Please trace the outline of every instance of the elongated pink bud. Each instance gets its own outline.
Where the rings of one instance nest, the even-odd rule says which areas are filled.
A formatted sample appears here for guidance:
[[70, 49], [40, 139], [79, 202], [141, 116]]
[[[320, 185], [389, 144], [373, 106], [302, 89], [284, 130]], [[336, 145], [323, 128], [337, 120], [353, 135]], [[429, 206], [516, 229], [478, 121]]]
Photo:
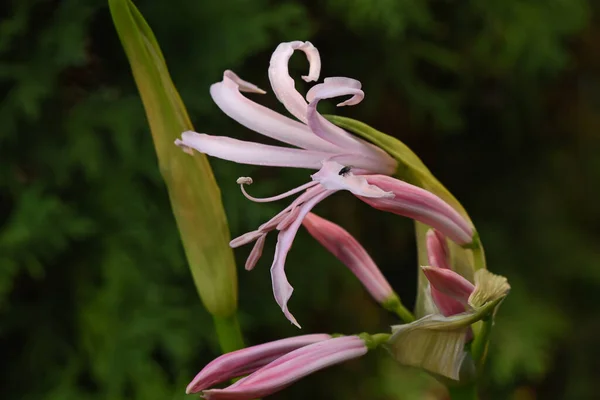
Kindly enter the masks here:
[[457, 273], [449, 269], [426, 266], [421, 267], [432, 287], [444, 294], [464, 304], [468, 304], [468, 299], [474, 289], [474, 285], [466, 279]]
[[302, 222], [304, 226], [314, 238], [318, 241], [352, 271], [352, 272], [361, 282], [376, 301], [382, 303], [390, 298], [394, 293], [391, 287], [377, 266], [366, 251], [354, 237], [341, 227], [331, 222], [312, 213], [309, 213]]
[[313, 334], [289, 338], [258, 345], [225, 354], [217, 358], [211, 362], [202, 369], [191, 382], [186, 389], [187, 394], [199, 392], [217, 383], [221, 382], [253, 372], [270, 363], [276, 359], [296, 349], [322, 341], [332, 338], [327, 334]]
[[298, 349], [284, 355], [253, 373], [224, 389], [212, 389], [203, 391], [203, 396], [210, 400], [248, 400], [266, 396], [278, 391], [286, 387], [300, 379], [317, 371], [348, 360], [359, 357], [367, 353], [368, 349], [363, 340], [357, 336], [346, 336], [318, 342]]
[[449, 263], [449, 252], [447, 244], [444, 235], [434, 229], [430, 229], [427, 233], [426, 238], [426, 242], [427, 252], [429, 263], [432, 267], [435, 267], [447, 269], [451, 269]]
[[461, 313], [466, 310], [466, 302], [464, 298], [458, 299], [440, 290], [441, 283], [437, 281], [437, 285], [431, 281], [436, 279], [436, 271], [431, 272], [432, 269], [437, 268], [443, 270], [450, 271], [449, 256], [449, 252], [445, 236], [440, 232], [432, 229], [427, 232], [426, 241], [428, 257], [431, 268], [424, 272], [431, 284], [431, 296], [440, 313], [445, 316], [449, 316]]
[[357, 196], [362, 200], [375, 208], [408, 217], [423, 223], [439, 231], [459, 245], [465, 245], [472, 242], [474, 233], [472, 225], [455, 210], [440, 198], [429, 191], [388, 176], [380, 175], [366, 175], [365, 177], [368, 183], [377, 187], [384, 191], [393, 193], [394, 197], [369, 198]]

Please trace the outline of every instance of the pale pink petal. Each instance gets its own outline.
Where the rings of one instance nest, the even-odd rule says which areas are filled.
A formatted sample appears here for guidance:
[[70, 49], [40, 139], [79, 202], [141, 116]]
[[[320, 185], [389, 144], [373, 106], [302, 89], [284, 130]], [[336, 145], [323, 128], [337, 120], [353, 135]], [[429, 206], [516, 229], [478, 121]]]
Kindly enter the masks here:
[[360, 82], [349, 78], [326, 78], [324, 83], [315, 85], [307, 94], [307, 98], [310, 102], [307, 108], [307, 124], [315, 134], [325, 140], [349, 151], [366, 156], [372, 155], [371, 146], [359, 140], [341, 128], [328, 121], [317, 112], [317, 107], [320, 100], [341, 96], [352, 95], [351, 99], [339, 104], [356, 104], [360, 102], [364, 96], [363, 92], [360, 88]]
[[222, 76], [229, 79], [239, 86], [239, 91], [246, 92], [262, 94], [266, 94], [266, 91], [262, 90], [256, 85], [242, 79], [236, 74], [230, 70], [226, 70]]
[[320, 100], [343, 96], [352, 96], [351, 98], [338, 104], [338, 106], [351, 105], [357, 104], [364, 98], [364, 93], [360, 89], [361, 85], [359, 81], [350, 78], [338, 77], [324, 79], [324, 83], [316, 85], [307, 93], [307, 98], [310, 102], [307, 109], [307, 123], [314, 133], [325, 140], [338, 146], [345, 149], [347, 151], [375, 161], [376, 165], [369, 166], [366, 169], [371, 172], [390, 174], [394, 172], [397, 166], [397, 162], [385, 152], [379, 148], [361, 139], [351, 135], [341, 128], [328, 121], [318, 113], [317, 107]]
[[310, 176], [313, 180], [318, 182], [325, 188], [329, 190], [347, 190], [357, 196], [370, 197], [394, 197], [393, 193], [385, 191], [374, 185], [370, 185], [367, 181], [364, 176], [358, 176], [353, 174], [352, 170], [343, 173], [344, 165], [334, 161], [327, 161], [322, 163], [322, 168], [316, 173]]
[[382, 303], [389, 299], [394, 294], [392, 288], [368, 253], [352, 235], [338, 225], [337, 225], [310, 212], [304, 219], [302, 223], [312, 236], [343, 263], [361, 282], [376, 301]]
[[460, 245], [466, 245], [473, 241], [474, 229], [470, 223], [440, 198], [432, 193], [402, 181], [384, 175], [365, 175], [366, 179], [369, 183], [394, 194], [394, 198], [378, 198], [358, 197], [363, 201], [378, 209], [399, 214], [416, 220], [436, 229]]
[[293, 42], [281, 43], [276, 49], [271, 57], [269, 69], [269, 78], [274, 92], [278, 99], [286, 108], [289, 112], [301, 121], [306, 123], [306, 114], [307, 104], [303, 97], [295, 88], [295, 83], [289, 72], [288, 66], [289, 60], [295, 50], [299, 50], [305, 53], [310, 64], [310, 68], [308, 76], [301, 77], [308, 82], [318, 80], [321, 64], [318, 51], [310, 42], [294, 41]]
[[275, 251], [274, 260], [271, 269], [271, 274], [274, 296], [285, 315], [293, 324], [300, 328], [300, 326], [288, 309], [287, 303], [293, 291], [293, 287], [289, 283], [285, 274], [284, 266], [286, 258], [294, 239], [303, 219], [314, 206], [327, 197], [335, 192], [333, 191], [325, 191], [316, 195], [302, 205], [298, 214], [297, 218], [287, 229], [280, 231]]
[[186, 390], [186, 394], [196, 393], [205, 389], [217, 383], [253, 372], [270, 363], [276, 359], [290, 352], [302, 347], [322, 341], [332, 338], [327, 334], [313, 334], [289, 338], [258, 345], [225, 354], [217, 358], [204, 367], [189, 384]]
[[305, 149], [332, 152], [340, 152], [339, 148], [317, 136], [304, 124], [282, 115], [270, 109], [251, 101], [240, 93], [242, 89], [247, 90], [256, 86], [237, 78], [237, 80], [231, 79], [233, 72], [226, 72], [222, 82], [214, 83], [210, 89], [211, 96], [219, 108], [232, 119], [252, 130], [279, 141]]
[[449, 263], [449, 252], [447, 244], [444, 235], [437, 231], [433, 229], [427, 232], [426, 239], [426, 244], [428, 257], [430, 265], [435, 267], [447, 269], [451, 269]]
[[421, 267], [431, 286], [444, 294], [453, 298], [464, 304], [468, 304], [468, 299], [475, 288], [473, 284], [459, 274], [449, 269], [440, 268], [431, 266], [423, 266]]
[[266, 166], [291, 167], [301, 168], [320, 169], [322, 161], [330, 156], [328, 153], [267, 145], [239, 140], [221, 136], [214, 136], [188, 131], [182, 133], [182, 139], [176, 141], [176, 145], [194, 149], [202, 153], [219, 158], [243, 164], [248, 164]]
[[215, 389], [204, 391], [203, 395], [208, 399], [219, 400], [248, 400], [266, 396], [275, 392], [281, 390], [302, 378], [315, 372], [336, 364], [352, 359], [360, 357], [367, 353], [368, 349], [362, 339], [356, 336], [350, 336], [331, 339], [303, 347], [293, 351], [281, 357], [260, 369], [251, 375], [239, 381], [224, 389]]
[[245, 270], [252, 270], [260, 258], [263, 250], [266, 238], [266, 234], [259, 237], [254, 246], [245, 264]]

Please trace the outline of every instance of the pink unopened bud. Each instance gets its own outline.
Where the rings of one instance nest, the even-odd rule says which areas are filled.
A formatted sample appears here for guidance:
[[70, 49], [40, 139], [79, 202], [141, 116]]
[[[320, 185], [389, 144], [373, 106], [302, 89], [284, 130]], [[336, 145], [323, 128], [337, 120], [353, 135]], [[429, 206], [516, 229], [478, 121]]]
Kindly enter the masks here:
[[310, 212], [305, 218], [302, 223], [312, 236], [349, 268], [352, 272], [361, 282], [376, 301], [382, 303], [391, 298], [394, 294], [393, 290], [377, 266], [366, 251], [354, 237], [341, 227]]
[[314, 372], [345, 361], [362, 356], [369, 351], [363, 340], [356, 336], [346, 336], [322, 341], [299, 348], [280, 357], [248, 376], [223, 389], [212, 389], [203, 391], [203, 397], [210, 400], [248, 400], [266, 396], [278, 391], [286, 387], [300, 379]]
[[208, 364], [196, 376], [188, 386], [186, 390], [187, 394], [199, 392], [217, 383], [248, 374], [253, 372], [268, 364], [278, 358], [296, 349], [322, 341], [332, 338], [327, 334], [313, 334], [289, 338], [258, 345], [225, 354], [217, 358]]
[[437, 268], [438, 267], [423, 266], [422, 269], [430, 283], [432, 287], [444, 294], [464, 304], [468, 304], [468, 299], [474, 289], [474, 285], [466, 279], [457, 273], [449, 269]]
[[426, 235], [426, 244], [429, 263], [432, 267], [435, 267], [447, 269], [451, 269], [449, 263], [449, 250], [444, 235], [434, 229], [429, 229]]
[[[429, 263], [432, 267], [423, 267], [423, 271], [430, 282], [432, 299], [439, 310], [444, 316], [450, 316], [464, 312], [468, 298], [474, 287], [469, 281], [451, 270], [449, 262], [449, 253], [445, 236], [440, 232], [432, 229], [427, 232], [426, 243]], [[454, 287], [451, 286], [454, 281]]]
[[394, 193], [393, 197], [370, 198], [358, 196], [361, 200], [376, 208], [411, 218], [437, 229], [459, 245], [466, 245], [473, 241], [474, 230], [471, 224], [447, 203], [429, 191], [391, 177], [382, 175], [365, 175], [368, 184], [374, 185], [384, 191]]

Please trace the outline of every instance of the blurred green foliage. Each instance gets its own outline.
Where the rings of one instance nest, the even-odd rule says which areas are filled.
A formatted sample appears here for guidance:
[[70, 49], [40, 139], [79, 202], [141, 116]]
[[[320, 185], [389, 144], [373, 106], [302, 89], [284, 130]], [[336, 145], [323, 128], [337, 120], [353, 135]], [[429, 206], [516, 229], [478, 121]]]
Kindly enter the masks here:
[[[596, 2], [582, 0], [402, 1], [339, 0], [311, 1], [224, 0], [220, 1], [137, 1], [160, 42], [172, 74], [198, 130], [254, 140], [257, 136], [231, 121], [212, 104], [207, 88], [228, 68], [264, 88], [269, 88], [266, 70], [270, 53], [280, 41], [308, 39], [321, 50], [324, 76], [349, 76], [362, 80], [367, 97], [364, 104], [342, 112], [398, 137], [411, 146], [469, 211], [484, 240], [490, 270], [507, 276], [513, 289], [498, 315], [482, 398], [594, 398], [599, 359], [600, 302], [600, 157], [600, 24]], [[198, 299], [185, 260], [138, 95], [104, 0], [11, 0], [0, 5], [0, 83], [4, 94], [0, 103], [0, 344], [3, 372], [2, 399], [181, 399], [187, 381], [218, 352], [211, 321]], [[291, 306], [306, 332], [384, 331], [394, 318], [377, 308], [349, 272], [301, 231], [286, 265], [295, 290]], [[411, 222], [374, 211], [341, 193], [316, 210], [344, 226], [361, 240], [408, 305], [415, 296], [416, 260]], [[439, 392], [428, 377], [393, 365], [382, 353], [311, 376], [273, 398], [340, 398], [412, 399]], [[251, 204], [240, 195], [234, 181], [239, 175], [254, 176], [256, 195], [272, 194], [307, 180], [308, 172], [257, 168], [210, 160], [222, 189], [233, 236], [250, 230], [280, 209], [277, 204]], [[299, 333], [284, 319], [271, 297], [268, 269], [274, 244], [270, 240], [263, 259], [252, 273], [240, 271], [240, 319], [249, 343], [257, 343]], [[273, 95], [258, 100], [281, 111]], [[298, 74], [306, 65], [300, 56], [291, 63]], [[250, 249], [239, 249], [235, 254], [242, 260]]]

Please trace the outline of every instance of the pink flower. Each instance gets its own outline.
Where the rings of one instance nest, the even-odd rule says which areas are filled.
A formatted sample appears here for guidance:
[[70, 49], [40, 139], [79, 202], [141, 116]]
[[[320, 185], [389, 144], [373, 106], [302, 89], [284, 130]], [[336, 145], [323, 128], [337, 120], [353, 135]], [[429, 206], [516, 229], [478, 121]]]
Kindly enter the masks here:
[[288, 61], [294, 51], [299, 50], [306, 54], [310, 64], [309, 75], [302, 78], [307, 82], [317, 81], [320, 71], [320, 59], [318, 51], [311, 43], [296, 41], [280, 44], [272, 55], [269, 71], [271, 85], [276, 96], [298, 121], [288, 118], [247, 99], [240, 92], [265, 93], [256, 86], [243, 80], [229, 70], [224, 73], [223, 81], [211, 86], [211, 95], [218, 106], [229, 116], [252, 130], [297, 148], [267, 145], [186, 131], [176, 143], [189, 153], [193, 149], [212, 156], [240, 163], [267, 166], [305, 168], [318, 170], [309, 182], [280, 195], [261, 199], [250, 196], [243, 185], [252, 183], [252, 179], [246, 177], [238, 179], [245, 197], [258, 202], [276, 201], [295, 194], [301, 193], [290, 205], [256, 230], [245, 234], [231, 241], [230, 246], [235, 247], [256, 241], [246, 264], [246, 269], [252, 269], [262, 254], [266, 233], [275, 230], [280, 231], [271, 270], [274, 297], [288, 319], [299, 327], [298, 323], [288, 309], [287, 304], [293, 290], [286, 277], [284, 269], [285, 260], [302, 221], [315, 205], [337, 191], [347, 190], [372, 206], [416, 219], [438, 229], [457, 243], [464, 244], [471, 242], [474, 231], [471, 225], [440, 198], [422, 189], [387, 176], [395, 171], [397, 164], [388, 154], [373, 145], [353, 136], [328, 121], [316, 111], [320, 100], [343, 96], [352, 96], [337, 106], [357, 105], [364, 97], [360, 82], [353, 79], [338, 77], [326, 79], [309, 90], [305, 99], [295, 88], [294, 80], [289, 76]]
[[305, 218], [302, 223], [312, 236], [349, 268], [360, 281], [375, 300], [380, 303], [383, 303], [395, 295], [391, 287], [377, 266], [366, 251], [353, 236], [339, 226], [310, 212]]
[[445, 238], [440, 232], [431, 229], [427, 233], [427, 241], [426, 241], [430, 266], [421, 267], [430, 284], [432, 298], [441, 313], [445, 316], [449, 316], [465, 312], [469, 297], [475, 288], [473, 284], [457, 273], [450, 269], [448, 262], [449, 254]]
[[203, 368], [190, 383], [186, 390], [187, 394], [200, 392], [217, 383], [225, 381], [254, 372], [278, 358], [296, 349], [331, 338], [329, 334], [311, 334], [284, 339], [246, 348], [225, 354], [215, 359]]
[[[342, 362], [359, 357], [367, 353], [368, 349], [363, 340], [356, 336], [347, 336], [335, 338], [330, 338], [326, 335], [307, 335], [252, 347], [223, 355], [206, 366], [188, 387], [187, 394], [202, 391], [202, 396], [207, 399], [220, 400], [248, 400], [266, 396], [281, 390], [300, 379], [317, 371]], [[212, 384], [227, 380], [234, 376], [239, 376], [250, 372], [250, 375], [223, 389], [204, 389]], [[286, 353], [281, 343], [286, 341], [293, 344]], [[242, 351], [245, 355], [239, 356]]]

